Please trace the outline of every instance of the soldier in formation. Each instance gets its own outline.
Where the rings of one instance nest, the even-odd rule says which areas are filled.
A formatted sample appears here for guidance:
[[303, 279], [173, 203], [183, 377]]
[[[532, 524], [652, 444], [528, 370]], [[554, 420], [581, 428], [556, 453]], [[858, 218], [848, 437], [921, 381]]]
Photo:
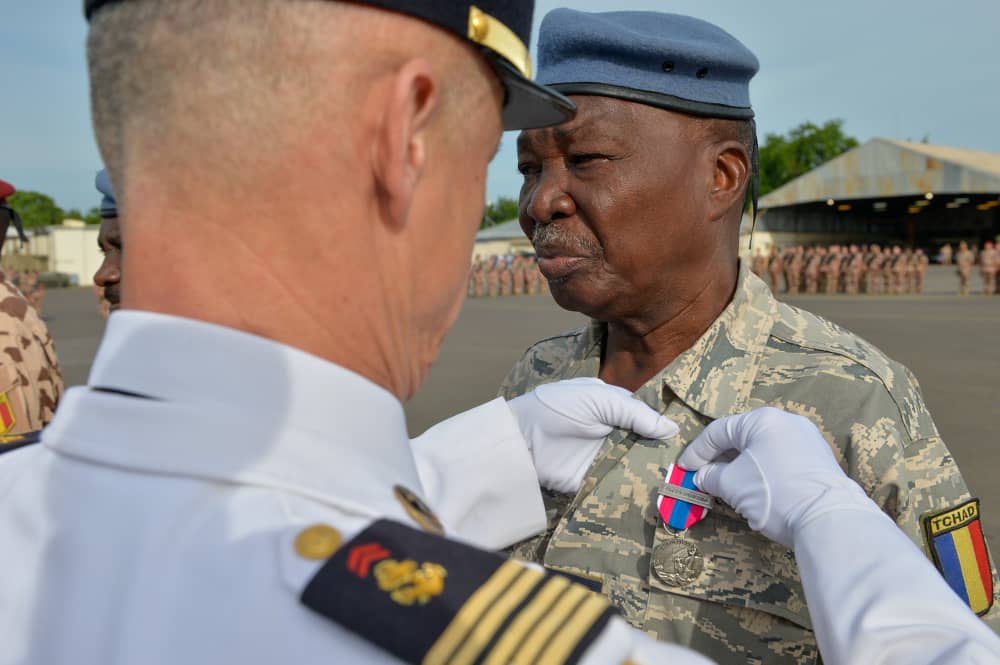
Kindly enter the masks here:
[[[828, 246], [772, 248], [769, 254], [760, 251], [752, 260], [750, 270], [769, 283], [772, 292], [796, 295], [802, 292], [806, 294], [888, 295], [922, 294], [930, 260], [923, 249], [906, 249], [898, 245], [883, 248], [876, 244], [864, 245], [835, 245]], [[997, 288], [997, 274], [1000, 267], [1000, 250], [994, 249], [988, 242], [980, 260], [984, 282], [989, 281]], [[967, 256], [959, 250], [959, 263], [973, 255], [966, 248]], [[964, 274], [972, 274], [970, 268]]]
[[531, 255], [495, 255], [485, 259], [480, 255], [476, 255], [473, 260], [470, 271], [468, 293], [469, 297], [501, 297], [539, 294], [548, 292], [547, 283], [540, 273], [535, 257]]
[[983, 293], [986, 295], [992, 295], [996, 292], [997, 286], [997, 273], [1000, 266], [1000, 253], [995, 247], [993, 242], [987, 241], [984, 245], [984, 247], [980, 254], [980, 266], [983, 283]]
[[958, 275], [960, 280], [959, 291], [959, 295], [968, 295], [969, 291], [969, 280], [975, 260], [975, 256], [965, 241], [959, 243], [959, 250], [955, 257]]

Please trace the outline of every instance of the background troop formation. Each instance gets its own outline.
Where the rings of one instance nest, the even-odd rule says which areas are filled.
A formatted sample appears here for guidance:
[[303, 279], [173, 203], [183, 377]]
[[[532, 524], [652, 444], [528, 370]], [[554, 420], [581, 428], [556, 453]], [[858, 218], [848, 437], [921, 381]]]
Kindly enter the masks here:
[[[922, 294], [930, 259], [923, 249], [905, 249], [898, 245], [882, 247], [876, 244], [864, 245], [849, 245], [772, 247], [769, 253], [758, 251], [751, 260], [751, 271], [769, 284], [774, 293], [801, 294], [855, 294], [888, 295]], [[943, 265], [951, 265], [954, 258], [959, 280], [959, 294], [969, 294], [969, 281], [975, 265], [979, 263], [983, 284], [983, 293], [990, 296], [1000, 290], [997, 273], [1000, 266], [1000, 251], [988, 240], [980, 251], [962, 241], [955, 253], [949, 244], [942, 247], [936, 259]]]
[[468, 292], [469, 297], [491, 297], [517, 295], [531, 295], [549, 292], [548, 283], [539, 270], [536, 259], [533, 255], [517, 256], [509, 255], [495, 255], [484, 258], [480, 255], [476, 255], [473, 261], [469, 277]]

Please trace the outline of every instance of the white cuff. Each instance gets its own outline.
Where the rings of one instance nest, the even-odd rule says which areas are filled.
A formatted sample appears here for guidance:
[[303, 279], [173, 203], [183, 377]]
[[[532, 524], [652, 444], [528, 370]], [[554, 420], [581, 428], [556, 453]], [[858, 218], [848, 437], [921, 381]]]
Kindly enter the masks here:
[[411, 442], [426, 499], [454, 536], [486, 549], [501, 549], [543, 531], [547, 523], [536, 471], [531, 456], [516, 419], [503, 399], [498, 398], [439, 423]]

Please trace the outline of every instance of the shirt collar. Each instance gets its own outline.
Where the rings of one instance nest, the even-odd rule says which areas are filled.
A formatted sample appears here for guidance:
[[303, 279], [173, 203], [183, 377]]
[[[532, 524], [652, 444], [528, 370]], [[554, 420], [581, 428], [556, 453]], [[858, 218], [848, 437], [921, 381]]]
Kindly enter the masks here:
[[741, 262], [735, 293], [731, 302], [699, 340], [667, 366], [661, 374], [662, 381], [680, 398], [692, 408], [713, 419], [731, 415], [745, 410], [777, 311], [777, 304], [766, 284], [747, 269], [746, 262]]
[[43, 437], [43, 443], [66, 454], [140, 470], [278, 487], [367, 513], [375, 509], [384, 513], [394, 483], [419, 491], [420, 483], [410, 448], [402, 405], [390, 392], [349, 370], [288, 346], [244, 332], [187, 319], [138, 311], [119, 311], [111, 317], [89, 379], [89, 389], [73, 389]]
[[[709, 328], [697, 341], [637, 391], [638, 396], [657, 408], [663, 400], [661, 387], [665, 386], [690, 407], [713, 420], [745, 410], [761, 359], [777, 313], [777, 304], [766, 284], [750, 272], [745, 263], [741, 261], [734, 298]], [[573, 360], [597, 374], [602, 345], [607, 333], [607, 325], [593, 320], [584, 332], [575, 351], [579, 356]]]

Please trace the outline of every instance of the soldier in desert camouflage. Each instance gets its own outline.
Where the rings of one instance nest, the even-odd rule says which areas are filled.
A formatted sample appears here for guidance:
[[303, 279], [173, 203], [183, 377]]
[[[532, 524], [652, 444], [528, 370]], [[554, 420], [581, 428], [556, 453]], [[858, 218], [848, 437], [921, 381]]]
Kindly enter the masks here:
[[805, 292], [810, 295], [816, 295], [819, 289], [822, 268], [826, 255], [826, 250], [822, 247], [815, 247], [810, 250], [812, 254], [807, 253], [807, 257], [804, 268], [804, 275], [806, 288]]
[[993, 241], [987, 241], [980, 255], [980, 265], [983, 284], [983, 292], [986, 296], [995, 294], [998, 268], [1000, 268], [1000, 252], [995, 248]]
[[865, 292], [870, 295], [880, 295], [882, 292], [882, 265], [883, 259], [881, 250], [879, 246], [875, 244], [871, 244], [868, 249], [868, 253], [865, 260], [865, 267], [863, 283]]
[[476, 290], [476, 286], [482, 262], [481, 257], [477, 254], [474, 258], [470, 266], [469, 279], [467, 295], [469, 297], [474, 297], [477, 295]]
[[946, 266], [951, 265], [953, 253], [953, 250], [950, 244], [951, 243], [947, 243], [940, 248], [940, 264]]
[[[922, 399], [915, 376], [864, 340], [824, 319], [776, 300], [768, 287], [738, 260], [738, 231], [755, 148], [747, 84], [758, 66], [755, 57], [730, 35], [702, 21], [654, 12], [620, 12], [596, 15], [557, 9], [541, 23], [539, 79], [570, 96], [578, 104], [578, 118], [558, 128], [521, 132], [517, 157], [523, 178], [519, 222], [533, 242], [557, 304], [590, 317], [588, 326], [535, 343], [509, 373], [499, 393], [509, 399], [545, 383], [573, 377], [597, 377], [626, 389], [679, 424], [681, 435], [664, 443], [615, 431], [607, 440], [576, 495], [548, 494], [549, 530], [514, 548], [512, 555], [594, 581], [633, 625], [660, 639], [681, 642], [726, 663], [817, 663], [818, 655], [799, 575], [787, 549], [762, 540], [732, 509], [717, 503], [704, 520], [681, 532], [666, 529], [657, 511], [657, 496], [667, 468], [710, 421], [767, 404], [805, 416], [818, 426], [845, 469], [926, 553], [921, 521], [969, 500], [969, 492]], [[725, 64], [717, 74], [685, 56], [683, 44], [696, 32]], [[633, 64], [628, 76], [643, 79], [640, 91], [589, 59], [588, 52]], [[670, 42], [671, 62], [651, 75], [635, 43], [643, 43], [657, 54], [669, 51], [661, 41]], [[727, 107], [702, 105], [721, 88], [729, 92]], [[603, 35], [591, 50], [581, 44]], [[997, 625], [996, 608], [985, 619]]]
[[788, 295], [797, 295], [800, 290], [801, 279], [803, 267], [803, 256], [804, 250], [800, 245], [792, 248], [785, 256], [784, 263], [784, 269]]
[[821, 269], [825, 277], [824, 286], [824, 293], [830, 295], [838, 293], [839, 289], [839, 284], [841, 273], [842, 259], [841, 249], [839, 245], [832, 245], [828, 250], [826, 257]]
[[914, 256], [915, 264], [913, 287], [913, 293], [920, 295], [923, 294], [926, 275], [929, 265], [929, 258], [922, 249], [917, 249]]
[[855, 295], [859, 293], [865, 270], [865, 255], [857, 245], [850, 246], [850, 253], [846, 268], [845, 292], [849, 294]]
[[970, 250], [967, 243], [963, 241], [960, 242], [958, 251], [955, 256], [955, 261], [960, 281], [959, 290], [959, 295], [968, 295], [969, 291], [969, 282], [975, 259], [974, 253]]
[[766, 259], [766, 269], [770, 284], [771, 289], [773, 293], [781, 293], [781, 281], [785, 268], [784, 266], [783, 255], [780, 248], [776, 247], [772, 247], [770, 257]]
[[[52, 338], [36, 310], [18, 289], [5, 280], [0, 280], [0, 385], [0, 435], [14, 435], [41, 429], [51, 420], [64, 388], [63, 381]], [[6, 199], [16, 191], [7, 183], [0, 180], [0, 250], [11, 223], [15, 225], [21, 238], [26, 239], [15, 211], [8, 204]]]
[[498, 297], [500, 289], [500, 273], [501, 267], [499, 264], [499, 257], [495, 255], [490, 257], [486, 270], [487, 295], [490, 297]]

